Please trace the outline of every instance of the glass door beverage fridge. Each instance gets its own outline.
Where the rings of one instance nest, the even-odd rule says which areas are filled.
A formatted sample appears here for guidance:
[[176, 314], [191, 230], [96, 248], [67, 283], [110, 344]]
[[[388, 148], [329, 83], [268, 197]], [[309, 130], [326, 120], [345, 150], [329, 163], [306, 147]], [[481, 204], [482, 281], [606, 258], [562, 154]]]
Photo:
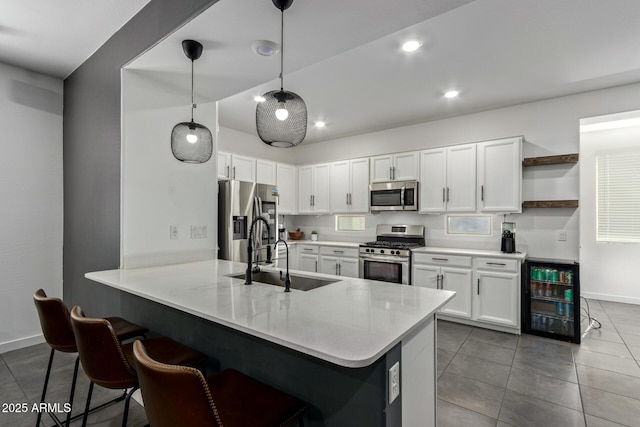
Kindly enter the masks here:
[[524, 333], [573, 342], [580, 344], [580, 304], [579, 263], [572, 261], [537, 259], [528, 259], [525, 264], [525, 270], [523, 275], [522, 322], [522, 328]]

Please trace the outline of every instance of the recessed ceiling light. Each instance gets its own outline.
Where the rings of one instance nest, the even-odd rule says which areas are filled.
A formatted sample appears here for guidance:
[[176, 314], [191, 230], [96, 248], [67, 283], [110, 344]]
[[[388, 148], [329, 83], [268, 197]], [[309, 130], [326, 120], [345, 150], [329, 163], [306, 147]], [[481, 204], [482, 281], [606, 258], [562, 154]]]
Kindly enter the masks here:
[[256, 53], [262, 56], [270, 56], [279, 52], [281, 47], [276, 43], [268, 40], [256, 40], [251, 43], [251, 49]]
[[444, 95], [444, 97], [449, 98], [454, 98], [458, 96], [459, 94], [460, 93], [456, 90], [449, 90], [451, 91], [447, 91]]
[[323, 121], [316, 121], [315, 124], [315, 126], [319, 128], [323, 128], [324, 127], [326, 123]]
[[260, 96], [255, 96], [254, 99], [256, 102], [264, 102], [267, 100], [264, 97], [259, 95]]
[[406, 42], [402, 45], [402, 49], [406, 52], [412, 52], [416, 50], [422, 46], [422, 42], [415, 40], [411, 40]]

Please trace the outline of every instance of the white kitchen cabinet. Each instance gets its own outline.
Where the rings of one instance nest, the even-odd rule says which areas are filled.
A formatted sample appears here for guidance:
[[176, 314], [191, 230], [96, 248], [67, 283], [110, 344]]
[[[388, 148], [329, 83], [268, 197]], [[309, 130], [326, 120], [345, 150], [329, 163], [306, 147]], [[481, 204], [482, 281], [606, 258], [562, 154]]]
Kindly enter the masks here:
[[318, 263], [319, 259], [318, 255], [314, 255], [303, 253], [298, 253], [298, 269], [302, 271], [313, 272], [318, 272]]
[[255, 171], [256, 159], [244, 156], [222, 152], [218, 152], [218, 179], [230, 179], [251, 182], [255, 182]]
[[[288, 269], [287, 268], [287, 259], [286, 248], [284, 244], [280, 243], [278, 246], [277, 256], [275, 264], [276, 268], [284, 270]], [[288, 266], [290, 270], [297, 269], [297, 261], [298, 261], [296, 245], [292, 244], [288, 244], [289, 254], [289, 266]]]
[[456, 291], [456, 296], [440, 310], [437, 317], [450, 321], [512, 333], [520, 334], [520, 276], [521, 262], [526, 256], [520, 253], [518, 257], [506, 256], [494, 251], [448, 249], [439, 248], [432, 250], [415, 250], [412, 255], [412, 285]]
[[320, 214], [329, 213], [329, 187], [329, 164], [319, 164], [300, 167], [298, 171], [299, 178], [298, 183], [298, 213], [303, 214]]
[[469, 212], [476, 212], [476, 143], [427, 150], [420, 152], [420, 200], [419, 207], [421, 213]]
[[322, 273], [357, 278], [359, 275], [359, 269], [358, 248], [348, 248], [325, 246], [320, 246], [320, 258], [319, 271]]
[[419, 173], [419, 152], [406, 152], [373, 157], [370, 160], [370, 183], [378, 182], [399, 181], [417, 180]]
[[271, 161], [260, 159], [256, 159], [256, 171], [255, 175], [256, 179], [256, 183], [262, 184], [277, 185], [277, 167], [276, 163]]
[[474, 278], [475, 286], [474, 309], [474, 319], [489, 323], [511, 327], [519, 327], [520, 287], [520, 264], [513, 260], [506, 260], [487, 258], [477, 258]]
[[278, 206], [278, 214], [292, 214], [296, 213], [296, 192], [297, 184], [296, 186], [297, 178], [296, 167], [292, 165], [278, 163], [276, 169], [276, 184], [279, 193]]
[[330, 194], [331, 200], [330, 209], [332, 213], [366, 213], [369, 209], [368, 197], [369, 175], [369, 158], [357, 159], [335, 162], [330, 165]]
[[517, 137], [483, 142], [478, 144], [478, 172], [479, 204], [481, 212], [518, 213], [522, 211], [522, 137]]
[[472, 258], [465, 256], [457, 256], [420, 254], [414, 257], [414, 262], [412, 266], [412, 285], [418, 286], [455, 291], [457, 295], [439, 311], [441, 313], [471, 320], [472, 312], [472, 304], [471, 291], [473, 274], [472, 269]]
[[217, 157], [218, 155], [217, 162], [218, 166], [217, 167], [217, 178], [222, 180], [226, 180], [231, 179], [231, 154], [224, 152], [218, 152]]

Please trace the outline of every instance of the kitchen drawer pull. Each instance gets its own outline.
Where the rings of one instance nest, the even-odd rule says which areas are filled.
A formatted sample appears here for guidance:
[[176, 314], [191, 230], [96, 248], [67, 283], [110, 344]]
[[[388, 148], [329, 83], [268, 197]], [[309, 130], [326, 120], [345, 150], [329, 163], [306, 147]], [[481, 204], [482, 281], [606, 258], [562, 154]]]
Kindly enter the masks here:
[[489, 265], [502, 266], [506, 266], [506, 264], [504, 263], [488, 262], [485, 264]]
[[312, 248], [303, 248], [304, 251], [311, 251], [314, 249]]
[[442, 258], [438, 258], [432, 257], [432, 260], [435, 261], [439, 261], [448, 262], [449, 260], [450, 259]]
[[338, 254], [344, 254], [344, 251], [342, 250], [333, 250], [333, 253]]

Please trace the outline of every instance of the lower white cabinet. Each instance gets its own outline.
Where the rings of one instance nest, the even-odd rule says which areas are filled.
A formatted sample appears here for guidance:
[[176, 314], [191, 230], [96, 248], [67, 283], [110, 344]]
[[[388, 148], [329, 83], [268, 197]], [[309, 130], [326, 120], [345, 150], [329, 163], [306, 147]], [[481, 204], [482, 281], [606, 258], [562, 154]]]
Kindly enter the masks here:
[[476, 260], [477, 265], [475, 275], [474, 319], [485, 322], [502, 325], [509, 327], [519, 327], [520, 285], [519, 263], [503, 261], [498, 259], [480, 258]]
[[348, 248], [325, 246], [320, 246], [320, 263], [319, 272], [323, 273], [348, 277], [357, 278], [359, 274], [359, 269], [358, 248]]
[[[471, 286], [473, 274], [471, 267], [472, 263], [471, 257], [450, 256], [440, 255], [430, 255], [419, 257], [413, 264], [412, 271], [413, 285], [427, 287], [435, 289], [441, 289], [455, 291], [456, 296], [439, 311], [443, 313], [463, 318], [470, 319], [472, 314], [471, 291]], [[421, 264], [425, 261], [430, 264]], [[450, 266], [456, 264], [460, 266]]]
[[[456, 292], [456, 296], [439, 311], [438, 318], [508, 332], [520, 334], [520, 266], [524, 256], [519, 259], [511, 259], [490, 251], [476, 251], [468, 256], [460, 254], [460, 250], [454, 255], [447, 253], [426, 253], [414, 252], [412, 268], [412, 285], [438, 289], [451, 290]], [[478, 256], [482, 252], [486, 252], [488, 256]]]
[[298, 269], [303, 271], [314, 272], [318, 272], [319, 257], [318, 252], [318, 245], [298, 245]]

